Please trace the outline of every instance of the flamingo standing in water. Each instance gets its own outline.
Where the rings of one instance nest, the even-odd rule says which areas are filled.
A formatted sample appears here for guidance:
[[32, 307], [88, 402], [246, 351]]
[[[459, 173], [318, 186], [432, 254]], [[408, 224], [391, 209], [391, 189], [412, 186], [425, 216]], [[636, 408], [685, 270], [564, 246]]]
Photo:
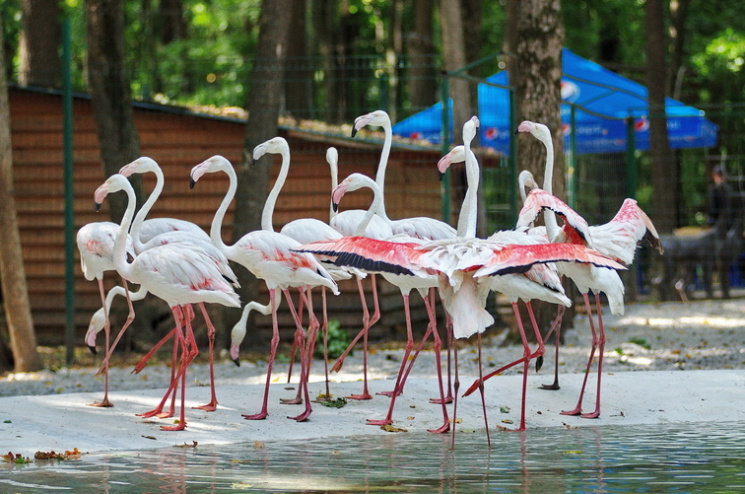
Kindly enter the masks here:
[[[97, 280], [103, 311], [103, 329], [105, 329], [105, 344], [107, 355], [110, 345], [110, 331], [109, 308], [106, 304], [106, 297], [103, 282], [104, 271], [115, 271], [113, 259], [114, 242], [119, 226], [112, 222], [93, 222], [85, 225], [78, 230], [76, 237], [76, 241], [80, 255], [81, 267], [85, 278], [90, 281]], [[104, 398], [99, 402], [95, 402], [89, 405], [100, 407], [109, 407], [113, 406], [108, 397], [109, 382], [107, 365], [107, 371], [104, 375]], [[125, 253], [133, 257], [135, 253], [132, 244], [131, 238], [126, 238]], [[91, 336], [89, 332], [86, 336], [86, 342], [90, 347], [92, 342], [95, 350], [95, 331]]]
[[[338, 294], [338, 289], [332, 277], [313, 256], [291, 251], [301, 245], [297, 241], [266, 228], [248, 233], [232, 245], [228, 246], [223, 242], [221, 234], [223, 220], [237, 189], [237, 177], [232, 165], [227, 159], [218, 155], [210, 158], [192, 168], [191, 173], [191, 187], [205, 174], [223, 172], [229, 177], [229, 187], [213, 219], [210, 234], [213, 243], [224, 252], [228, 258], [244, 266], [258, 278], [264, 280], [269, 290], [272, 314], [273, 332], [264, 395], [260, 413], [243, 416], [247, 419], [252, 420], [264, 419], [268, 414], [268, 397], [273, 365], [279, 340], [276, 289], [283, 291], [297, 326], [301, 325], [287, 290], [291, 287], [302, 287], [323, 285], [332, 290], [333, 294]], [[306, 420], [312, 411], [307, 386], [305, 386], [306, 410], [293, 419], [300, 421]], [[271, 225], [270, 210], [265, 207], [262, 216], [262, 225]], [[275, 197], [276, 183], [269, 197]], [[260, 145], [264, 150], [273, 143]], [[254, 158], [258, 155], [255, 149]]]
[[231, 284], [226, 281], [211, 259], [196, 247], [183, 245], [163, 245], [147, 250], [135, 257], [131, 263], [127, 260], [125, 250], [126, 236], [132, 221], [136, 205], [134, 191], [128, 180], [122, 174], [114, 174], [95, 191], [94, 199], [98, 206], [110, 192], [124, 191], [128, 198], [127, 208], [119, 228], [114, 246], [113, 257], [115, 268], [125, 280], [142, 285], [151, 293], [167, 302], [171, 308], [177, 327], [184, 328], [184, 333], [177, 332], [177, 337], [181, 346], [181, 359], [179, 372], [177, 378], [181, 377], [181, 411], [179, 423], [174, 426], [163, 426], [161, 430], [182, 430], [186, 427], [185, 410], [186, 370], [196, 354], [196, 347], [189, 317], [184, 317], [184, 310], [191, 313], [191, 304], [199, 303], [208, 326], [213, 326], [202, 303], [217, 303], [232, 307], [240, 307], [239, 299]]

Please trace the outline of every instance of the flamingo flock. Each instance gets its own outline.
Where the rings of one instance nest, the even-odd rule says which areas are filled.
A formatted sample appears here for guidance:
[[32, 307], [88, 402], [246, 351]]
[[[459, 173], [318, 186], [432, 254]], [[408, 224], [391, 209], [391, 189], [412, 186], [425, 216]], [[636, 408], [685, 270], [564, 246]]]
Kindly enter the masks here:
[[[479, 166], [471, 145], [480, 124], [475, 116], [463, 123], [463, 141], [437, 163], [440, 174], [456, 163], [464, 162], [468, 187], [456, 228], [427, 216], [390, 220], [385, 209], [385, 171], [391, 147], [391, 122], [386, 112], [378, 110], [356, 118], [351, 137], [369, 124], [383, 127], [385, 139], [375, 180], [357, 172], [339, 181], [337, 175], [338, 150], [329, 147], [326, 157], [331, 170], [330, 221], [299, 217], [275, 232], [271, 217], [290, 169], [290, 149], [286, 140], [276, 136], [253, 149], [254, 165], [264, 154], [279, 154], [283, 160], [279, 175], [265, 202], [260, 229], [248, 233], [230, 246], [222, 240], [222, 223], [237, 191], [237, 176], [232, 163], [218, 154], [192, 167], [189, 180], [192, 189], [205, 174], [220, 173], [227, 177], [227, 190], [213, 218], [209, 234], [193, 223], [178, 219], [145, 219], [163, 190], [164, 174], [155, 160], [141, 156], [107, 179], [93, 194], [98, 207], [109, 194], [125, 192], [128, 206], [121, 223], [99, 222], [83, 225], [77, 237], [85, 279], [97, 280], [102, 306], [92, 317], [85, 341], [95, 354], [97, 333], [105, 331], [105, 353], [99, 372], [105, 376], [104, 399], [91, 405], [109, 408], [108, 363], [119, 339], [135, 317], [132, 302], [150, 295], [164, 300], [171, 307], [175, 328], [138, 362], [133, 372], [139, 372], [158, 348], [173, 337], [170, 381], [161, 402], [142, 417], [173, 417], [180, 393], [180, 414], [175, 426], [162, 426], [163, 431], [185, 429], [186, 370], [199, 352], [192, 327], [197, 304], [208, 330], [211, 400], [199, 409], [213, 412], [218, 406], [214, 374], [215, 329], [204, 304], [243, 308], [241, 317], [231, 331], [230, 358], [239, 364], [239, 345], [245, 336], [248, 313], [253, 310], [272, 317], [272, 335], [263, 396], [258, 412], [242, 415], [249, 421], [268, 417], [270, 386], [280, 336], [277, 309], [284, 298], [295, 324], [293, 352], [300, 351], [300, 374], [296, 397], [282, 403], [305, 404], [303, 412], [290, 418], [302, 423], [313, 413], [308, 385], [318, 331], [323, 334], [326, 398], [330, 398], [328, 359], [325, 354], [328, 325], [326, 294], [339, 295], [338, 281], [355, 278], [362, 303], [362, 326], [357, 336], [330, 369], [337, 372], [359, 339], [363, 340], [363, 390], [352, 399], [372, 399], [367, 382], [367, 344], [369, 328], [380, 318], [376, 284], [378, 275], [401, 290], [408, 338], [393, 389], [382, 394], [390, 397], [388, 412], [383, 419], [367, 419], [370, 425], [392, 425], [396, 399], [403, 393], [406, 380], [426, 339], [433, 337], [439, 397], [429, 400], [442, 408], [442, 424], [429, 430], [434, 433], [456, 432], [447, 404], [453, 402], [452, 416], [456, 416], [460, 383], [457, 370], [457, 341], [476, 335], [479, 359], [478, 377], [462, 396], [480, 391], [487, 436], [490, 445], [484, 382], [510, 367], [523, 364], [520, 431], [526, 428], [527, 377], [532, 360], [539, 368], [545, 351], [544, 337], [533, 314], [531, 300], [541, 300], [557, 305], [558, 317], [550, 331], [557, 335], [561, 314], [572, 302], [564, 291], [562, 276], [573, 280], [582, 295], [594, 337], [577, 407], [562, 413], [596, 419], [600, 414], [602, 360], [605, 343], [599, 295], [604, 292], [614, 314], [623, 310], [624, 286], [618, 273], [633, 261], [635, 249], [645, 237], [659, 248], [659, 238], [650, 220], [632, 199], [626, 199], [618, 214], [606, 225], [592, 226], [550, 191], [554, 157], [547, 127], [537, 123], [524, 121], [517, 131], [531, 133], [547, 147], [544, 188], [540, 188], [526, 171], [519, 182], [525, 202], [514, 229], [498, 231], [486, 238], [476, 237]], [[523, 355], [484, 376], [481, 365], [481, 335], [495, 322], [485, 305], [492, 291], [505, 295], [514, 312], [523, 345]], [[266, 283], [270, 301], [241, 303], [235, 290], [238, 286], [230, 260]], [[416, 350], [408, 299], [413, 289], [423, 298], [428, 317], [427, 329]], [[157, 179], [153, 190], [136, 216], [134, 192], [127, 178], [134, 173], [153, 173]], [[130, 313], [112, 344], [109, 311], [117, 294], [126, 298]], [[343, 196], [363, 187], [374, 191], [369, 209], [338, 211]], [[582, 414], [584, 391], [597, 352], [596, 409]], [[520, 301], [526, 305], [536, 344], [532, 348], [518, 310]], [[107, 271], [115, 271], [123, 282], [106, 294], [102, 280]], [[371, 279], [375, 307], [372, 316], [368, 311], [362, 280]], [[440, 361], [443, 337], [448, 341], [448, 374], [446, 386]], [[319, 322], [313, 308], [313, 291], [321, 292], [323, 316]], [[445, 328], [439, 328], [436, 313], [438, 298], [446, 317]], [[597, 331], [588, 293], [595, 294]], [[455, 363], [452, 390], [449, 361], [452, 348]], [[533, 222], [543, 212], [546, 227], [533, 227]], [[136, 292], [129, 292], [129, 282], [140, 286]], [[297, 307], [292, 297], [293, 288], [297, 293]], [[558, 390], [558, 370], [553, 388]]]

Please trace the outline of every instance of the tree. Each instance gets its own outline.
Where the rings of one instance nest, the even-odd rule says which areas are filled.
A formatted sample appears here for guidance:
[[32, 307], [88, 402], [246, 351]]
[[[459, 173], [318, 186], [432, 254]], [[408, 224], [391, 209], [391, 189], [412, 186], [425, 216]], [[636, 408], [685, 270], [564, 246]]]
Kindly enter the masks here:
[[413, 30], [407, 37], [407, 44], [410, 64], [409, 81], [410, 102], [412, 110], [418, 111], [433, 104], [439, 99], [437, 89], [437, 81], [435, 72], [434, 61], [431, 56], [435, 52], [433, 22], [434, 0], [414, 0], [413, 4], [414, 26]]
[[[551, 130], [555, 159], [552, 192], [558, 197], [565, 197], [565, 174], [563, 158], [563, 137], [561, 117], [561, 96], [560, 85], [562, 69], [561, 53], [564, 41], [564, 29], [561, 19], [560, 0], [509, 0], [508, 4], [507, 59], [510, 83], [516, 93], [517, 109], [517, 121], [528, 120], [543, 123]], [[519, 161], [521, 168], [529, 170], [540, 182], [543, 176], [545, 157], [545, 147], [531, 136], [525, 136], [519, 147]], [[557, 313], [554, 305], [535, 301], [533, 307], [539, 326], [545, 328]], [[567, 310], [563, 325], [570, 327], [573, 315]]]
[[[36, 349], [36, 339], [31, 314], [16, 213], [14, 192], [12, 148], [10, 128], [10, 113], [4, 51], [0, 49], [0, 121], [5, 123], [0, 128], [0, 236], [4, 239], [0, 243], [0, 278], [6, 321], [10, 338], [10, 344], [14, 360], [14, 369], [18, 372], [31, 372], [41, 369], [41, 362]], [[3, 32], [2, 20], [0, 16], [0, 39]]]
[[652, 170], [653, 206], [650, 216], [659, 233], [671, 233], [678, 225], [678, 171], [677, 162], [670, 163], [670, 149], [668, 140], [665, 102], [667, 78], [665, 54], [667, 49], [664, 27], [664, 9], [662, 0], [647, 0], [645, 4], [646, 22], [647, 78], [650, 132], [650, 155]]
[[60, 12], [60, 0], [21, 0], [22, 16], [22, 29], [20, 38], [19, 49], [20, 66], [18, 79], [20, 84], [44, 87], [60, 87], [61, 61], [58, 51], [60, 46], [61, 35], [59, 18]]
[[[447, 0], [440, 0], [440, 12], [442, 36], [443, 67], [445, 71], [453, 72], [463, 68], [468, 64], [467, 58], [461, 2]], [[461, 141], [462, 126], [473, 114], [470, 86], [466, 80], [454, 76], [449, 82], [449, 93], [453, 103], [454, 134], [453, 138], [456, 143]]]
[[[268, 194], [271, 172], [270, 157], [263, 158], [261, 163], [256, 166], [249, 166], [253, 149], [258, 144], [276, 136], [284, 86], [285, 62], [288, 48], [289, 26], [294, 12], [283, 3], [270, 0], [263, 2], [259, 21], [259, 39], [255, 55], [253, 69], [251, 75], [251, 89], [247, 107], [249, 115], [244, 137], [243, 158], [238, 170], [238, 185], [232, 243], [238, 241], [245, 233], [261, 228], [261, 214]], [[254, 277], [247, 275], [246, 270], [242, 269], [237, 272], [241, 286], [241, 299], [245, 301], [256, 300], [258, 296], [258, 283]]]
[[[89, 85], [95, 117], [104, 177], [117, 173], [120, 168], [140, 156], [139, 138], [136, 130], [131, 100], [131, 90], [125, 69], [123, 0], [86, 0], [88, 34], [88, 75]], [[119, 193], [110, 198], [112, 221], [119, 222], [126, 207], [126, 199]], [[139, 197], [141, 179], [137, 177], [132, 182]]]

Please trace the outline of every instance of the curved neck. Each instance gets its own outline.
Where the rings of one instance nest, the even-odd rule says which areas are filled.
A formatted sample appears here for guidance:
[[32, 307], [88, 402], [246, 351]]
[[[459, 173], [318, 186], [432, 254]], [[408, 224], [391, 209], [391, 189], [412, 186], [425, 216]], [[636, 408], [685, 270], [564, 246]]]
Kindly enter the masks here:
[[[336, 161], [330, 160], [327, 162], [329, 163], [331, 178], [331, 191], [333, 191], [337, 188], [338, 184], [338, 167]], [[333, 201], [334, 200], [330, 200], [329, 209], [329, 220], [333, 219], [337, 214], [337, 211], [334, 210]]]
[[290, 152], [288, 148], [283, 148], [280, 152], [282, 159], [282, 163], [280, 171], [276, 181], [268, 196], [263, 209], [261, 220], [261, 225], [263, 230], [274, 231], [272, 219], [277, 199], [282, 188], [286, 180], [289, 171], [290, 161]]
[[127, 262], [126, 247], [128, 234], [134, 214], [136, 206], [136, 199], [134, 190], [127, 180], [125, 179], [126, 186], [122, 189], [127, 193], [127, 206], [119, 227], [115, 241], [112, 255], [115, 268], [122, 277], [135, 283], [138, 281], [130, 279], [131, 269], [131, 265]]
[[222, 251], [226, 250], [226, 246], [223, 240], [221, 234], [222, 225], [229, 206], [235, 195], [237, 188], [237, 176], [231, 164], [226, 164], [220, 168], [228, 175], [229, 181], [229, 187], [224, 197], [213, 218], [210, 231], [210, 236], [212, 243]]
[[[546, 160], [544, 172], [544, 179], [543, 188], [547, 193], [552, 193], [552, 186], [554, 163], [554, 150], [551, 136], [550, 135], [541, 139], [546, 149]], [[547, 209], [544, 213], [544, 221], [549, 239], [554, 239], [559, 232], [559, 228], [556, 218], [555, 213]]]
[[468, 189], [465, 195], [458, 221], [457, 236], [465, 238], [476, 238], [477, 214], [477, 195], [479, 184], [479, 172], [478, 163], [471, 149], [469, 140], [464, 143], [466, 173]]
[[369, 182], [366, 181], [364, 185], [372, 190], [373, 194], [373, 199], [362, 220], [355, 231], [355, 236], [364, 236], [366, 230], [375, 215], [381, 216], [387, 222], [389, 222], [388, 218], [381, 215], [381, 211], [383, 201], [382, 198], [382, 192], [376, 182], [369, 180]]
[[140, 231], [143, 224], [152, 207], [159, 197], [164, 187], [164, 176], [160, 168], [156, 168], [152, 170], [156, 177], [156, 183], [154, 188], [147, 200], [141, 207], [134, 219], [131, 226], [130, 236], [132, 237], [134, 247], [136, 252], [141, 252], [144, 248], [144, 246], [140, 239]]

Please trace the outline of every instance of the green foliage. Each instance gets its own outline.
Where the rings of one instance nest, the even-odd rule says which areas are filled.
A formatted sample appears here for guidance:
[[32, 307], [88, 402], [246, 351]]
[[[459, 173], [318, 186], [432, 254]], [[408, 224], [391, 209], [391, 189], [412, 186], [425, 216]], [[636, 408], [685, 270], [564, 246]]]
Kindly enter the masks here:
[[[350, 342], [350, 337], [346, 330], [341, 329], [339, 321], [334, 319], [334, 320], [329, 321], [328, 336], [328, 357], [331, 359], [337, 359], [346, 349]], [[322, 332], [319, 331], [316, 342], [315, 355], [318, 358], [323, 358], [323, 337]]]

